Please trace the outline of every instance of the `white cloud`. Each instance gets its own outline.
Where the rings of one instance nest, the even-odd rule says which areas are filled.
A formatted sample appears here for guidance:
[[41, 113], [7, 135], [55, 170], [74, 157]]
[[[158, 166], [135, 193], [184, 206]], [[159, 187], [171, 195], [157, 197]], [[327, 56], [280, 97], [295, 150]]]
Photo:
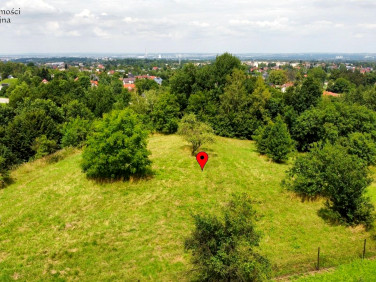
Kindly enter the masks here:
[[210, 24], [206, 22], [194, 21], [192, 21], [188, 23], [192, 26], [198, 27], [205, 28], [210, 26]]
[[74, 25], [87, 24], [92, 24], [97, 22], [97, 18], [90, 10], [86, 9], [85, 9], [80, 12], [81, 13], [74, 14], [73, 18], [70, 20], [70, 24]]
[[[142, 52], [146, 46], [152, 46], [159, 52], [187, 52], [191, 51], [218, 52], [235, 50], [241, 52], [307, 52], [330, 51], [375, 52], [376, 40], [375, 32], [376, 26], [376, 0], [313, 0], [309, 1], [293, 0], [235, 0], [231, 1], [225, 0], [99, 0], [10, 0], [1, 2], [0, 7], [10, 8], [21, 8], [21, 15], [14, 19], [15, 25], [0, 25], [1, 40], [0, 53], [13, 52], [17, 50], [24, 52], [39, 52], [40, 45], [33, 42], [44, 42], [44, 46], [54, 46], [53, 51], [60, 52], [80, 50], [90, 52], [110, 51], [115, 52], [124, 51], [123, 46], [127, 46], [127, 52]], [[360, 38], [368, 44], [355, 44], [354, 38]], [[74, 45], [75, 50], [64, 49]], [[100, 40], [104, 38], [111, 38], [111, 40]]]
[[37, 12], [40, 13], [52, 13], [57, 12], [57, 9], [53, 6], [49, 4], [42, 0], [12, 0], [5, 3], [4, 8], [10, 9], [14, 8], [16, 9], [21, 8], [21, 13]]
[[110, 36], [110, 34], [106, 32], [102, 29], [98, 27], [95, 27], [93, 30], [94, 34], [99, 37], [105, 38], [109, 38]]
[[368, 23], [366, 24], [359, 24], [358, 26], [362, 28], [371, 29], [376, 29], [376, 23]]
[[240, 26], [244, 27], [245, 26], [250, 27], [267, 29], [274, 30], [287, 30], [289, 27], [289, 19], [286, 17], [282, 17], [277, 19], [269, 20], [261, 20], [257, 21], [244, 19], [241, 20], [237, 19], [231, 20], [230, 19], [229, 24], [233, 26]]

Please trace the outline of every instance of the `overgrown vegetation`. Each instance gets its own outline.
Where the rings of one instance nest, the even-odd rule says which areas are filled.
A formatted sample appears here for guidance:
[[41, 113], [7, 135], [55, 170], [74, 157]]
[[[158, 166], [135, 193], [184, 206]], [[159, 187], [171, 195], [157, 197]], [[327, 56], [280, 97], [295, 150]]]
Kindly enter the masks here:
[[149, 172], [151, 163], [148, 157], [150, 153], [147, 149], [147, 140], [148, 132], [141, 123], [136, 114], [131, 109], [126, 109], [121, 111], [114, 111], [109, 114], [105, 114], [102, 120], [95, 123], [93, 132], [89, 137], [87, 141], [87, 145], [84, 149], [83, 153], [82, 168], [88, 177], [97, 178], [101, 178], [116, 179], [120, 178], [127, 179], [131, 176], [141, 176]]
[[197, 268], [198, 274], [199, 281], [264, 281], [270, 278], [271, 268], [269, 261], [254, 250], [259, 245], [260, 237], [259, 233], [255, 228], [256, 214], [252, 207], [252, 202], [248, 195], [244, 194], [239, 195], [234, 195], [232, 199], [224, 210], [221, 217], [210, 215], [194, 215], [195, 229], [190, 238], [186, 240], [186, 249], [192, 250], [193, 258], [193, 262]]
[[214, 143], [214, 136], [212, 128], [208, 125], [202, 122], [198, 121], [194, 114], [188, 114], [183, 117], [180, 123], [179, 127], [178, 134], [182, 135], [184, 139], [192, 145], [192, 155], [196, 154], [201, 146], [205, 144]]
[[326, 198], [325, 206], [330, 212], [323, 210], [320, 214], [332, 221], [339, 222], [343, 222], [352, 225], [363, 224], [370, 228], [373, 224], [375, 219], [374, 212], [374, 208], [366, 194], [366, 190], [371, 182], [366, 164], [358, 156], [347, 153], [346, 149], [338, 144], [334, 145], [328, 144], [323, 145], [315, 144], [307, 154], [298, 157], [293, 166], [289, 171], [288, 188], [296, 192], [304, 197], [314, 198], [320, 196]]

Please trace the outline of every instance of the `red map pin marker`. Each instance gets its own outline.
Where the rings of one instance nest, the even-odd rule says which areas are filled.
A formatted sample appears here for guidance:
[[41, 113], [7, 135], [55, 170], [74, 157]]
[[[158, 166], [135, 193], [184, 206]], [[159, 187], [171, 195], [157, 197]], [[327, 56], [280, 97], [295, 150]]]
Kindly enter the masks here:
[[196, 159], [200, 166], [203, 172], [204, 167], [206, 164], [208, 160], [208, 154], [205, 152], [200, 152], [196, 155]]

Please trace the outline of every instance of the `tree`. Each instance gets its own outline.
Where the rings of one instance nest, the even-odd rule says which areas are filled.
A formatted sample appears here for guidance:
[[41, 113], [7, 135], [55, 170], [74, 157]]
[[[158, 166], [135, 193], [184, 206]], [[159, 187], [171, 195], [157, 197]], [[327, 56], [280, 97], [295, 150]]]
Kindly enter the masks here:
[[46, 137], [46, 135], [41, 135], [35, 139], [33, 144], [31, 147], [35, 153], [34, 159], [38, 159], [53, 153], [58, 150], [59, 146], [57, 144], [56, 140], [51, 140]]
[[254, 136], [255, 141], [256, 139], [258, 149], [261, 154], [265, 154], [275, 162], [280, 162], [284, 161], [288, 159], [288, 154], [292, 151], [293, 147], [293, 141], [290, 136], [287, 126], [283, 121], [281, 117], [277, 116], [275, 123], [270, 122], [267, 126], [259, 130], [258, 134]]
[[87, 145], [83, 152], [81, 167], [88, 177], [93, 178], [120, 179], [119, 178], [127, 179], [132, 176], [137, 175], [144, 175], [149, 171], [151, 162], [148, 157], [150, 153], [147, 149], [147, 141], [148, 133], [139, 119], [138, 115], [128, 108], [120, 111], [116, 110], [104, 115], [102, 120], [95, 123], [94, 130], [87, 140]]
[[9, 180], [9, 171], [13, 164], [15, 164], [15, 157], [11, 150], [6, 147], [5, 145], [0, 143], [0, 189], [5, 187], [6, 185]]
[[309, 70], [308, 71], [308, 76], [309, 76], [317, 80], [322, 84], [324, 84], [325, 81], [327, 76], [326, 72], [320, 67], [316, 67]]
[[308, 109], [312, 106], [316, 106], [318, 103], [322, 95], [322, 91], [320, 85], [316, 80], [309, 76], [303, 82], [302, 86], [294, 92], [294, 93], [292, 97], [292, 105], [297, 112], [301, 113]]
[[19, 104], [23, 102], [25, 98], [30, 97], [31, 92], [29, 86], [24, 82], [22, 82], [22, 84], [16, 86], [14, 90], [11, 93], [9, 97], [9, 105], [14, 108], [16, 108], [18, 105]]
[[61, 143], [63, 147], [73, 146], [74, 147], [80, 147], [83, 145], [87, 138], [91, 130], [91, 121], [87, 120], [77, 117], [64, 124], [62, 130], [62, 136]]
[[51, 100], [42, 100], [38, 99], [34, 101], [26, 100], [22, 107], [19, 107], [19, 113], [8, 125], [6, 129], [8, 143], [8, 147], [14, 154], [19, 161], [28, 161], [36, 152], [32, 150], [32, 146], [36, 138], [40, 137], [42, 135], [46, 135], [48, 140], [55, 140], [57, 143], [60, 138], [60, 124], [63, 120], [63, 116], [61, 110]]
[[259, 153], [264, 155], [267, 154], [268, 150], [268, 139], [270, 135], [270, 132], [274, 124], [272, 121], [269, 121], [269, 123], [267, 125], [260, 127], [256, 130], [254, 136], [253, 134], [252, 139], [256, 141], [256, 146]]
[[351, 82], [344, 78], [338, 78], [334, 83], [334, 84], [329, 87], [328, 86], [328, 91], [332, 91], [336, 93], [341, 93], [348, 92], [350, 91], [352, 87]]
[[269, 261], [254, 250], [259, 244], [260, 238], [260, 234], [255, 227], [255, 223], [257, 216], [252, 206], [252, 202], [247, 194], [234, 195], [228, 206], [222, 212], [222, 216], [218, 217], [213, 215], [194, 215], [195, 228], [191, 235], [185, 242], [185, 248], [192, 251], [192, 260], [196, 267], [199, 281], [262, 281], [267, 280], [270, 276], [271, 269]]
[[178, 70], [170, 79], [171, 93], [177, 96], [180, 107], [184, 110], [186, 107], [190, 96], [193, 92], [193, 88], [195, 83], [196, 75], [196, 71], [197, 73], [196, 67], [192, 64], [185, 64], [182, 70]]
[[66, 120], [72, 120], [70, 119], [80, 118], [90, 120], [94, 119], [94, 115], [86, 105], [81, 102], [77, 100], [73, 100], [66, 104], [62, 106], [64, 107], [62, 107], [65, 117]]
[[135, 83], [136, 87], [137, 94], [141, 95], [146, 91], [153, 89], [158, 89], [159, 86], [158, 83], [151, 79], [137, 79]]
[[88, 108], [94, 113], [95, 117], [102, 117], [103, 114], [111, 111], [113, 107], [113, 105], [116, 101], [116, 97], [113, 92], [113, 90], [110, 86], [106, 85], [101, 85], [101, 83], [98, 87], [94, 87], [90, 88], [89, 89], [86, 94], [86, 99]]
[[376, 160], [376, 144], [372, 138], [371, 134], [365, 133], [356, 132], [349, 134], [348, 138], [343, 138], [338, 140], [339, 144], [343, 145], [347, 150], [349, 154], [352, 154], [357, 156], [366, 162], [367, 165], [375, 164]]
[[298, 150], [303, 151], [308, 150], [310, 144], [322, 140], [322, 141], [326, 140], [333, 143], [339, 137], [345, 137], [354, 132], [371, 133], [376, 130], [376, 113], [364, 106], [354, 105], [348, 105], [343, 103], [327, 101], [302, 113], [296, 120], [291, 131], [293, 137], [297, 142]]
[[265, 108], [266, 102], [270, 94], [264, 86], [264, 81], [256, 80], [254, 93], [249, 93], [246, 88], [248, 80], [244, 72], [238, 69], [234, 69], [231, 75], [227, 76], [227, 84], [224, 89], [224, 93], [220, 97], [220, 106], [216, 113], [215, 129], [217, 133], [223, 136], [243, 138], [250, 139], [255, 130], [263, 123], [264, 114], [266, 113]]
[[162, 133], [169, 134], [176, 132], [178, 125], [179, 118], [178, 117], [180, 108], [175, 95], [166, 92], [159, 95], [158, 99], [154, 106], [153, 110], [151, 114], [153, 123], [156, 130]]
[[214, 64], [216, 80], [218, 86], [222, 86], [225, 85], [227, 75], [231, 75], [231, 74], [235, 68], [237, 69], [241, 69], [241, 61], [235, 56], [227, 52], [219, 56], [217, 56]]
[[88, 89], [91, 85], [90, 78], [87, 76], [82, 76], [78, 78], [77, 83], [84, 89]]
[[181, 121], [179, 125], [178, 134], [183, 136], [186, 141], [192, 144], [192, 155], [195, 155], [203, 144], [206, 144], [214, 142], [214, 138], [213, 129], [208, 125], [204, 123], [197, 120], [195, 115], [191, 113], [184, 116]]
[[345, 148], [338, 144], [333, 145], [328, 143], [323, 146], [319, 144], [314, 145], [309, 153], [298, 157], [293, 166], [289, 171], [286, 183], [287, 187], [304, 197], [314, 198], [321, 195], [327, 199], [326, 204], [327, 209], [320, 213], [333, 220], [338, 221], [351, 225], [364, 224], [371, 227], [375, 218], [373, 213], [374, 208], [370, 201], [366, 196], [366, 188], [371, 182], [368, 169], [365, 162], [355, 155], [349, 154]]
[[283, 70], [271, 70], [269, 74], [269, 78], [268, 78], [271, 83], [275, 85], [282, 85], [287, 82], [287, 76], [285, 71]]

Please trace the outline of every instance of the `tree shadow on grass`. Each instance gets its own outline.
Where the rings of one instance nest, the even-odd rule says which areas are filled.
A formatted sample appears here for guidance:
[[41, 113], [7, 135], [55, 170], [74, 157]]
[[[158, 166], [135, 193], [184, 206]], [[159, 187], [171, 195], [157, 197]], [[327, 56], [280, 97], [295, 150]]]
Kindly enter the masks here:
[[325, 222], [326, 223], [332, 226], [347, 225], [341, 218], [339, 214], [333, 211], [326, 207], [323, 207], [317, 211], [317, 215], [322, 218]]
[[15, 181], [13, 178], [9, 177], [5, 177], [2, 179], [0, 179], [0, 190], [7, 188], [8, 186], [16, 182]]
[[128, 177], [108, 178], [104, 178], [86, 177], [90, 180], [94, 181], [95, 183], [100, 185], [117, 183], [124, 182], [133, 183], [137, 183], [143, 181], [148, 181], [152, 179], [153, 179], [156, 174], [156, 172], [150, 169], [145, 172], [146, 173], [140, 174], [136, 174]]
[[192, 155], [192, 146], [188, 145], [183, 145], [182, 147], [181, 145], [179, 149], [184, 150], [182, 151], [188, 152], [191, 156], [195, 157], [198, 152], [202, 152], [203, 151], [207, 153], [208, 153], [209, 157], [217, 157], [218, 155], [214, 150], [209, 148], [203, 147], [198, 150], [197, 153], [196, 153]]

